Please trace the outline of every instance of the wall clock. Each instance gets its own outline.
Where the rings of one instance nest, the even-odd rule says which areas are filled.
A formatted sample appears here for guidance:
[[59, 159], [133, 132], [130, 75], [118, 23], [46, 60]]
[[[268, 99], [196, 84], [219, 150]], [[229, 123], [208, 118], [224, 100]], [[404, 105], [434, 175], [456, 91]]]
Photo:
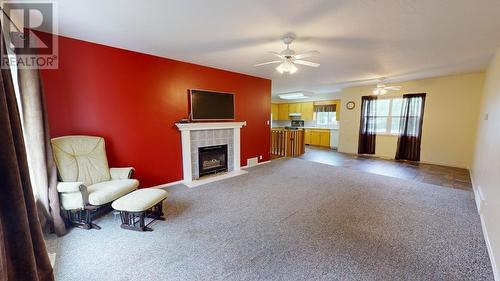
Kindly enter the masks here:
[[355, 108], [355, 103], [354, 101], [350, 101], [346, 103], [346, 108], [349, 110], [351, 110]]

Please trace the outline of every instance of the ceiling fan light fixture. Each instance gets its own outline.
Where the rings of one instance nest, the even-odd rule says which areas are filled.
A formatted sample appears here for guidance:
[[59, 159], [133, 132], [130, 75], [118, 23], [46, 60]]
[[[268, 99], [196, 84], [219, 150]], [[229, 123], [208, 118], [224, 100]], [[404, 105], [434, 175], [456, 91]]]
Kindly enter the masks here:
[[298, 71], [298, 67], [295, 65], [302, 65], [310, 67], [318, 67], [321, 65], [319, 63], [311, 62], [303, 59], [319, 54], [319, 52], [315, 50], [310, 51], [298, 54], [294, 50], [290, 49], [290, 45], [295, 38], [295, 34], [290, 33], [282, 37], [283, 42], [286, 46], [286, 49], [279, 52], [270, 51], [269, 53], [279, 58], [280, 60], [271, 61], [255, 64], [254, 66], [258, 67], [267, 65], [271, 64], [280, 63], [275, 69], [281, 74], [287, 73], [292, 74]]
[[387, 93], [387, 90], [383, 88], [377, 88], [372, 92], [376, 95], [383, 95]]
[[280, 64], [276, 69], [280, 74], [286, 73], [290, 73], [291, 74], [295, 73], [298, 69], [293, 63], [287, 60]]
[[386, 79], [387, 78], [384, 77], [380, 78], [379, 82], [373, 90], [373, 94], [376, 95], [383, 95], [389, 92], [390, 91], [400, 91], [402, 87], [400, 86], [392, 85], [394, 86], [389, 86], [384, 83]]

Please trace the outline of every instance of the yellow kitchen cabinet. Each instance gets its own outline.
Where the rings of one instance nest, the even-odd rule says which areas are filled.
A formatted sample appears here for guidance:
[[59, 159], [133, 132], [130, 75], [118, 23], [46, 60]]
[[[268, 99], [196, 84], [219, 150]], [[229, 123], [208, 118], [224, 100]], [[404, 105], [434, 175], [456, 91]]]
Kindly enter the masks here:
[[304, 142], [306, 145], [310, 145], [311, 143], [311, 130], [307, 129], [305, 129], [304, 132]]
[[272, 120], [278, 120], [279, 116], [279, 108], [278, 104], [272, 104]]
[[289, 113], [300, 113], [301, 111], [301, 103], [290, 103], [289, 106]]
[[319, 131], [313, 130], [311, 132], [310, 145], [314, 145], [319, 146], [321, 142], [321, 133]]
[[278, 104], [278, 120], [289, 120], [289, 104]]
[[320, 146], [329, 147], [330, 145], [330, 132], [328, 131], [324, 132], [321, 132], [320, 135]]
[[313, 102], [307, 102], [301, 104], [301, 119], [304, 120], [313, 120], [314, 105]]
[[[328, 130], [314, 129], [310, 131], [310, 140], [309, 145], [320, 146], [329, 147], [330, 145], [330, 131]], [[307, 138], [307, 134], [306, 132], [306, 136]], [[306, 144], [308, 144], [307, 141]]]

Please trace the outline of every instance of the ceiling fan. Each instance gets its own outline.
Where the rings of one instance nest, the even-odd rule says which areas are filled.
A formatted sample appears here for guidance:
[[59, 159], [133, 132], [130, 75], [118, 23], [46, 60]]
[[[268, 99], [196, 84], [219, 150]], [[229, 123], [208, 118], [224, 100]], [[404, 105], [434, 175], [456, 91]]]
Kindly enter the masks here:
[[373, 91], [373, 94], [378, 95], [383, 95], [387, 93], [389, 91], [397, 91], [401, 90], [401, 86], [386, 86], [388, 85], [384, 84], [385, 78], [381, 78], [379, 83], [376, 86]]
[[282, 38], [283, 42], [286, 46], [286, 49], [280, 52], [268, 52], [280, 58], [281, 59], [257, 64], [254, 66], [261, 66], [271, 64], [275, 64], [279, 63], [279, 65], [276, 69], [280, 74], [287, 73], [294, 74], [298, 69], [296, 64], [308, 66], [313, 67], [319, 67], [321, 64], [303, 60], [304, 59], [320, 53], [314, 50], [299, 54], [296, 54], [294, 50], [290, 49], [290, 45], [296, 37], [292, 34], [287, 34]]

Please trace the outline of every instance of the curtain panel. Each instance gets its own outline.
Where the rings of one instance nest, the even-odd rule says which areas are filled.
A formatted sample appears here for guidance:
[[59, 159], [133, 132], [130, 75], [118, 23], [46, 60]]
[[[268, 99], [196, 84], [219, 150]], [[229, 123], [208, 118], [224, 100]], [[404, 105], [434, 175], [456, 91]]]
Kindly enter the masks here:
[[[0, 78], [0, 127], [3, 131], [0, 135], [0, 245], [0, 280], [12, 280], [49, 281], [54, 280], [52, 268], [46, 250], [32, 190], [20, 117], [10, 70], [2, 68]], [[2, 32], [0, 32], [0, 40], [3, 40]]]
[[375, 154], [376, 132], [375, 123], [376, 125], [376, 114], [375, 101], [377, 100], [377, 96], [362, 96], [361, 112], [360, 127], [358, 147], [358, 154]]
[[403, 96], [402, 114], [401, 115], [400, 130], [397, 150], [395, 158], [398, 160], [420, 161], [420, 157], [422, 133], [422, 129], [426, 94], [422, 93], [420, 94], [407, 94]]
[[20, 96], [20, 100], [22, 108], [20, 113], [22, 117], [24, 137], [27, 145], [28, 159], [31, 171], [32, 179], [39, 217], [41, 225], [60, 236], [66, 233], [65, 223], [60, 213], [60, 207], [59, 196], [57, 190], [57, 169], [53, 157], [49, 131], [48, 119], [43, 90], [38, 69], [18, 69], [18, 80]]
[[314, 112], [336, 112], [336, 105], [332, 104], [333, 105], [315, 105], [314, 108]]

